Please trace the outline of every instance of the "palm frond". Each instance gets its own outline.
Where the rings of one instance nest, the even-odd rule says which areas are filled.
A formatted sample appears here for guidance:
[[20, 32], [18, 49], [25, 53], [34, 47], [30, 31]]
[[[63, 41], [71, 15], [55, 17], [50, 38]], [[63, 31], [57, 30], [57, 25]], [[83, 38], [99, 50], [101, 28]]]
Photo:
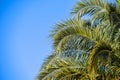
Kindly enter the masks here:
[[[115, 25], [114, 21], [115, 23], [114, 19], [115, 21], [116, 17], [113, 17], [114, 12], [116, 14], [120, 14], [120, 9], [119, 11], [120, 7], [112, 3], [110, 3], [104, 0], [81, 0], [81, 1], [77, 3], [75, 7], [73, 9], [72, 14], [78, 15], [76, 16], [79, 18], [80, 18], [85, 15], [88, 14], [92, 17], [90, 18], [93, 24], [96, 20], [103, 21], [107, 21], [108, 23], [106, 24], [109, 24], [114, 23]], [[120, 18], [117, 20], [118, 21]], [[118, 18], [118, 15], [117, 16]]]
[[116, 0], [119, 5], [120, 5], [120, 0]]
[[[96, 42], [100, 40], [107, 40], [104, 42], [108, 42], [109, 39], [107, 38], [110, 37], [110, 32], [111, 34], [110, 30], [111, 28], [108, 24], [108, 27], [105, 27], [101, 25], [97, 25], [97, 27], [93, 27], [86, 25], [86, 26], [78, 20], [73, 19], [72, 21], [72, 19], [68, 22], [66, 23], [70, 23], [69, 24], [64, 24], [68, 27], [62, 29], [57, 32], [56, 33], [53, 37], [54, 37], [54, 47], [56, 47], [61, 53], [61, 46], [66, 43], [70, 41], [72, 39], [76, 37], [74, 36], [78, 36], [78, 35], [82, 37], [83, 38], [85, 38], [91, 41]], [[70, 24], [71, 24], [72, 25], [68, 25]]]
[[[68, 42], [64, 42], [64, 43], [57, 46], [57, 48], [61, 49], [62, 51], [69, 50], [84, 50], [88, 52], [91, 52], [92, 49], [95, 44], [95, 43], [84, 37], [82, 37], [78, 35], [77, 35], [69, 41]], [[62, 42], [62, 41], [61, 40], [61, 42]]]
[[[94, 46], [93, 50], [90, 55], [88, 62], [88, 71], [90, 74], [91, 79], [94, 79], [99, 76], [95, 75], [97, 76], [91, 76], [97, 74], [101, 75], [103, 74], [106, 75], [104, 74], [108, 75], [107, 74], [106, 70], [107, 71], [109, 72], [108, 68], [110, 67], [114, 67], [112, 66], [116, 67], [120, 67], [119, 62], [120, 64], [120, 58], [114, 54], [114, 52], [109, 44], [107, 44], [104, 42], [101, 42], [97, 43], [95, 47]], [[118, 73], [116, 73], [116, 76], [118, 76]], [[107, 78], [108, 76], [105, 77], [104, 75], [103, 77]], [[104, 68], [101, 68], [102, 67]], [[109, 74], [110, 76], [110, 73]]]
[[[83, 78], [82, 76], [86, 74], [87, 74], [86, 65], [87, 67], [87, 62], [89, 55], [89, 54], [84, 51], [78, 50], [79, 51], [73, 50], [75, 51], [66, 51], [61, 54], [62, 55], [56, 55], [58, 56], [53, 59], [55, 60], [53, 60], [46, 66], [47, 68], [42, 69], [38, 78], [38, 80], [49, 80], [51, 79], [58, 80], [56, 79], [65, 80], [63, 79], [68, 80], [71, 78], [72, 79], [79, 79], [80, 77]], [[48, 66], [50, 67], [47, 67]]]
[[77, 3], [75, 7], [73, 9], [72, 13], [74, 14], [78, 14], [79, 16], [80, 17], [86, 14], [91, 14], [91, 15], [97, 12], [97, 11], [101, 11], [101, 10], [105, 9], [106, 11], [110, 9], [109, 8], [108, 3], [102, 0], [96, 0], [98, 1], [94, 0], [81, 0], [81, 1]]

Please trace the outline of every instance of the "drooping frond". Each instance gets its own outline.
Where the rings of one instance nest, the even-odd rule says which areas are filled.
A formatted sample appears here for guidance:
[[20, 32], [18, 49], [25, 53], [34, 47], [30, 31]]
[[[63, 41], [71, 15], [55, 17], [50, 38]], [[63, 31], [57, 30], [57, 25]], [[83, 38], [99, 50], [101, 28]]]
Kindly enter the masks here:
[[84, 15], [89, 13], [92, 14], [93, 14], [98, 11], [103, 10], [101, 9], [109, 10], [108, 3], [107, 2], [103, 2], [103, 0], [81, 0], [81, 1], [77, 3], [75, 7], [73, 9], [72, 13], [75, 14], [79, 14], [79, 18], [80, 17]]
[[114, 79], [118, 80], [117, 79], [119, 80], [120, 78], [120, 67], [114, 66], [109, 66], [106, 71], [106, 78], [116, 80]]
[[56, 53], [51, 54], [47, 59], [46, 59], [41, 68], [46, 69], [46, 66], [56, 57]]
[[[62, 23], [57, 24], [57, 26], [55, 26], [55, 28], [52, 32], [51, 34], [54, 39], [54, 46], [55, 48], [58, 44], [60, 40], [61, 41], [66, 35], [66, 34], [70, 34], [68, 35], [69, 37], [66, 37], [66, 39], [63, 39], [67, 41], [68, 38], [69, 41], [70, 37], [73, 37], [72, 35], [76, 34], [75, 33], [68, 30], [72, 30], [70, 29], [76, 25], [74, 24], [72, 19], [69, 20]], [[67, 33], [63, 35], [61, 33], [63, 32], [63, 33]], [[76, 22], [75, 18], [74, 21], [75, 22]], [[66, 30], [67, 30], [67, 31], [66, 32]], [[67, 32], [68, 31], [70, 32]]]
[[120, 0], [116, 0], [119, 5], [120, 5]]
[[[60, 47], [64, 44], [68, 42], [72, 39], [79, 35], [78, 33], [80, 25], [82, 27], [80, 28], [88, 27], [88, 26], [90, 23], [84, 20], [71, 19], [71, 20], [66, 21], [63, 23], [58, 24], [55, 29], [56, 30], [53, 30], [51, 35], [53, 36], [54, 40], [54, 47], [58, 48], [57, 49], [61, 51]], [[64, 27], [61, 27], [62, 26]]]
[[107, 40], [104, 42], [108, 42], [109, 39], [106, 37], [110, 37], [110, 32], [111, 34], [110, 29], [112, 28], [108, 25], [109, 26], [105, 27], [101, 25], [97, 25], [96, 27], [92, 27], [87, 25], [83, 25], [85, 24], [81, 23], [81, 20], [78, 20], [74, 19], [72, 20], [72, 19], [68, 21], [69, 22], [63, 23], [67, 26], [66, 27], [56, 32], [57, 33], [53, 36], [54, 38], [54, 45], [58, 51], [59, 49], [60, 53], [62, 49], [61, 49], [63, 44], [64, 44], [70, 41], [70, 40], [75, 38], [75, 36], [80, 36], [85, 39], [86, 37], [86, 39], [91, 41], [96, 42], [100, 40]]
[[[100, 60], [104, 60], [108, 58], [106, 57], [108, 57], [110, 52], [112, 51], [111, 46], [103, 42], [98, 42], [96, 45], [96, 47], [95, 45], [90, 55], [89, 61], [88, 64], [92, 66], [89, 67], [91, 68], [97, 64], [97, 62], [96, 62], [99, 57], [100, 57]], [[88, 69], [90, 70], [92, 69]], [[90, 71], [90, 72], [91, 72], [92, 71]]]
[[[53, 38], [56, 38], [58, 34], [58, 35], [63, 32], [67, 34], [70, 33], [70, 35], [72, 35], [72, 33], [75, 34], [74, 32], [75, 32], [75, 29], [74, 32], [70, 31], [69, 30], [73, 29], [75, 26], [88, 26], [88, 24], [91, 24], [88, 22], [84, 20], [78, 20], [74, 18], [74, 19], [71, 19], [63, 22], [56, 25], [55, 28], [52, 31], [51, 33], [50, 36], [52, 36]], [[60, 37], [64, 37], [65, 36], [65, 34], [60, 36]], [[54, 44], [56, 46], [58, 43], [56, 42], [56, 44]], [[67, 32], [67, 31], [69, 31], [69, 32]], [[68, 30], [66, 31], [66, 30]], [[61, 38], [60, 39], [61, 40]]]
[[[81, 26], [79, 25], [80, 23], [79, 21], [79, 24], [78, 25], [76, 24], [78, 23], [73, 23], [73, 26], [75, 24], [75, 26], [71, 27], [65, 29], [60, 31], [57, 33], [56, 34], [54, 38], [55, 45], [57, 42], [58, 46], [57, 48], [60, 48], [59, 45], [60, 47], [62, 42], [64, 44], [64, 40], [66, 40], [66, 39], [69, 40], [75, 38], [75, 36], [79, 35], [80, 36], [85, 39], [83, 40], [86, 41], [84, 40], [89, 40], [95, 42], [96, 42], [101, 40], [102, 42], [102, 40], [106, 42], [109, 42], [110, 38], [107, 37], [110, 37], [111, 33], [110, 30], [111, 32], [110, 27], [106, 27], [99, 25], [101, 26], [97, 25], [96, 27], [91, 28], [88, 26]], [[72, 37], [71, 38], [68, 36], [72, 36]], [[71, 21], [74, 22], [74, 21], [75, 20]], [[73, 38], [73, 34], [74, 36]], [[66, 42], [68, 41], [65, 41]]]
[[91, 41], [88, 39], [84, 37], [82, 37], [78, 35], [76, 35], [76, 36], [69, 41], [70, 42], [65, 42], [65, 43], [61, 45], [62, 44], [58, 45], [58, 49], [59, 47], [62, 51], [69, 50], [85, 50], [87, 52], [91, 52], [92, 49], [95, 44], [95, 42]]
[[[87, 14], [89, 14], [93, 16], [93, 18], [94, 21], [97, 19], [97, 15], [99, 18], [101, 17], [101, 18], [105, 16], [107, 14], [108, 14], [109, 8], [109, 7], [108, 3], [104, 1], [103, 3], [103, 0], [81, 0], [81, 1], [77, 3], [77, 4], [73, 9], [72, 13], [75, 14], [77, 14], [79, 18], [80, 17], [81, 17]], [[99, 17], [98, 14], [101, 14], [102, 12], [102, 15], [99, 15]], [[103, 15], [104, 13], [105, 15]]]
[[97, 74], [96, 80], [105, 80], [103, 79], [108, 80], [119, 80], [120, 74], [120, 67], [113, 66], [109, 66], [105, 67], [106, 66], [101, 66], [99, 67], [100, 69], [96, 72], [98, 72], [98, 76]]
[[[109, 74], [106, 72], [109, 72], [109, 68], [112, 67], [120, 67], [119, 62], [120, 64], [120, 58], [114, 54], [114, 52], [109, 44], [107, 44], [104, 42], [98, 42], [94, 48], [93, 49], [93, 50], [90, 55], [88, 62], [88, 70], [90, 74], [89, 74], [91, 78], [91, 79], [95, 79], [98, 75], [103, 75], [101, 74], [106, 75]], [[102, 76], [107, 79], [108, 76]], [[119, 74], [113, 74], [119, 77], [116, 78], [120, 77], [117, 75]]]
[[[113, 40], [114, 42], [112, 44], [112, 48], [117, 51], [118, 50], [120, 49], [120, 29], [118, 29], [118, 32], [117, 32], [113, 35], [114, 39]], [[119, 55], [120, 55], [120, 54], [119, 53]]]
[[66, 51], [61, 54], [62, 55], [56, 55], [58, 56], [53, 59], [55, 60], [53, 60], [47, 65], [45, 69], [42, 69], [38, 78], [38, 80], [53, 80], [51, 79], [55, 80], [59, 80], [57, 79], [62, 80], [69, 80], [80, 79], [84, 77], [84, 79], [82, 80], [88, 79], [86, 65], [87, 67], [87, 62], [89, 55], [89, 54], [84, 51], [78, 50], [79, 51], [73, 50], [75, 51]]
[[113, 22], [113, 20], [110, 20], [113, 18], [115, 20], [114, 18], [117, 18], [115, 17], [113, 17], [113, 16], [114, 13], [119, 14], [120, 14], [120, 9], [119, 11], [120, 7], [115, 5], [112, 3], [108, 3], [107, 1], [103, 0], [81, 0], [81, 1], [77, 3], [75, 7], [74, 7], [72, 12], [73, 14], [77, 14], [78, 18], [83, 16], [87, 14], [91, 14], [89, 15], [93, 17], [91, 17], [91, 22], [94, 23], [94, 21], [99, 20], [99, 21], [103, 20], [104, 21], [108, 21], [107, 24], [110, 22]]

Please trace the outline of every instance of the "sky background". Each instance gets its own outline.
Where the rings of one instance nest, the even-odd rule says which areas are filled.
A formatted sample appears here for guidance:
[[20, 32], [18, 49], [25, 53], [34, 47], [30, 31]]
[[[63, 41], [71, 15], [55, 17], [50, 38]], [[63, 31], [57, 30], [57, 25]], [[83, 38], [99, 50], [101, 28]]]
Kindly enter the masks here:
[[71, 15], [69, 14], [71, 11], [73, 7], [78, 0], [0, 0], [0, 80], [34, 80], [38, 73], [42, 64], [47, 56], [51, 54], [53, 50], [52, 49], [52, 40], [47, 36], [50, 34], [50, 30], [52, 30], [53, 26], [58, 22], [62, 20], [68, 19]]
[[50, 38], [47, 36], [50, 34], [50, 30], [52, 30], [53, 26], [58, 22], [62, 20], [66, 19], [70, 17], [70, 14], [69, 14], [72, 8], [75, 4], [77, 0], [0, 0], [0, 80], [34, 80], [38, 73], [42, 64], [47, 56], [51, 54], [53, 50], [52, 49], [52, 42]]

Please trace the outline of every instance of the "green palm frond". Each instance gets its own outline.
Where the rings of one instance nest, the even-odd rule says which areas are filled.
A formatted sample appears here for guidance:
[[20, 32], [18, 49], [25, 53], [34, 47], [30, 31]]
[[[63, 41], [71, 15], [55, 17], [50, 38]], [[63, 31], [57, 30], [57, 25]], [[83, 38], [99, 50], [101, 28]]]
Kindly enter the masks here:
[[[106, 73], [110, 71], [107, 69], [114, 66], [115, 67], [120, 67], [119, 62], [120, 64], [120, 58], [114, 54], [114, 52], [109, 44], [107, 44], [104, 42], [100, 42], [98, 43], [97, 43], [95, 47], [94, 46], [93, 50], [90, 55], [88, 62], [88, 72], [91, 74], [89, 74], [91, 77], [91, 79], [94, 79], [98, 76], [96, 75], [97, 76], [93, 76], [91, 75], [100, 74], [98, 75], [106, 74], [106, 75], [109, 73]], [[118, 76], [118, 73], [116, 73], [116, 76]], [[106, 76], [103, 77], [107, 78], [109, 76], [104, 77]], [[100, 68], [100, 67], [104, 67], [105, 68]], [[100, 72], [98, 72], [99, 69]], [[108, 74], [110, 75], [110, 73]]]
[[120, 74], [120, 68], [115, 66], [110, 66], [104, 67], [106, 66], [103, 67], [102, 65], [98, 72], [98, 76], [97, 74], [96, 80], [105, 80], [103, 79], [108, 80], [119, 80]]
[[118, 79], [120, 78], [120, 67], [113, 66], [109, 66], [107, 72], [105, 73], [111, 77], [109, 78]]
[[[74, 36], [77, 36], [77, 34], [80, 35], [78, 34], [79, 26], [83, 27], [83, 26], [87, 27], [90, 23], [84, 20], [70, 19], [72, 20], [65, 21], [64, 23], [60, 23], [57, 27], [56, 25], [57, 29], [56, 27], [54, 31], [53, 29], [51, 36], [52, 35], [54, 39], [54, 47], [56, 47], [60, 49], [57, 49], [61, 51], [60, 46], [61, 48], [62, 44], [64, 44], [68, 42], [72, 39], [76, 37]], [[64, 27], [59, 27], [62, 26]]]
[[[70, 34], [70, 35], [74, 35], [74, 32], [73, 34], [69, 31], [71, 28], [71, 27], [75, 26], [73, 22], [73, 21], [74, 20], [74, 22], [77, 22], [76, 19], [73, 19], [72, 21], [72, 19], [65, 21], [62, 23], [60, 23], [56, 25], [54, 30], [52, 32], [50, 36], [51, 36], [56, 39], [54, 42], [54, 46], [56, 47], [58, 45], [59, 41], [63, 39], [65, 35], [66, 34], [62, 35], [60, 34], [63, 32], [67, 34], [71, 33]], [[67, 30], [70, 32], [65, 32]], [[68, 39], [67, 37], [66, 41]], [[59, 35], [59, 36], [58, 37], [58, 35]], [[70, 37], [69, 36], [69, 38], [70, 38]], [[65, 40], [65, 39], [64, 38], [64, 40]]]
[[57, 80], [57, 79], [62, 80], [69, 80], [71, 77], [71, 80], [74, 79], [72, 80], [82, 78], [84, 77], [82, 76], [86, 76], [85, 78], [87, 78], [86, 74], [87, 74], [87, 69], [86, 69], [88, 57], [89, 57], [89, 54], [84, 51], [78, 50], [79, 51], [73, 50], [75, 51], [66, 51], [62, 53], [63, 54], [56, 56], [58, 57], [54, 57], [54, 60], [53, 60], [46, 66], [47, 68], [41, 70], [40, 74], [38, 78], [38, 80], [48, 80], [52, 79]]
[[109, 60], [110, 62], [109, 58], [111, 51], [112, 51], [111, 46], [103, 42], [98, 42], [94, 48], [93, 49], [90, 55], [90, 57], [88, 63], [88, 67], [89, 75], [91, 76], [91, 80], [96, 78], [98, 76], [94, 74], [97, 74], [98, 66], [99, 65], [102, 63], [103, 66], [107, 64], [108, 64]]
[[[114, 35], [114, 40], [113, 38], [114, 42], [112, 44], [113, 49], [117, 51], [118, 50], [120, 49], [120, 30], [119, 28], [117, 33], [114, 33], [113, 37]], [[118, 55], [120, 55], [119, 53]]]
[[[96, 61], [98, 60], [99, 57], [101, 61], [102, 60], [108, 59], [106, 58], [109, 56], [109, 52], [110, 54], [112, 50], [110, 45], [107, 44], [103, 42], [98, 42], [94, 47], [90, 55], [89, 61], [88, 64], [92, 66], [88, 66], [91, 68], [92, 68], [94, 64], [94, 66], [98, 64], [97, 63]], [[89, 69], [90, 71], [91, 73], [91, 69]]]
[[[113, 17], [113, 15], [114, 13], [119, 14], [120, 14], [120, 7], [115, 5], [112, 3], [110, 3], [104, 0], [81, 0], [81, 1], [77, 3], [75, 7], [73, 9], [72, 14], [77, 14], [77, 16], [78, 18], [83, 16], [87, 14], [89, 14], [91, 16], [91, 20], [93, 24], [96, 20], [103, 21], [107, 21], [108, 23], [107, 24], [110, 22], [116, 22], [113, 20], [115, 20], [117, 16], [116, 14], [116, 17]], [[118, 21], [120, 19], [119, 17]]]
[[120, 0], [116, 0], [119, 5], [120, 5]]
[[97, 12], [103, 10], [106, 12], [110, 9], [109, 8], [108, 3], [102, 0], [81, 0], [81, 1], [76, 4], [76, 5], [73, 9], [72, 14], [78, 14], [79, 17], [83, 16], [87, 14], [89, 14], [93, 15]]
[[61, 49], [63, 44], [67, 43], [68, 42], [72, 39], [76, 37], [74, 36], [82, 36], [80, 37], [85, 38], [91, 41], [96, 42], [100, 40], [106, 40], [107, 43], [109, 39], [107, 38], [110, 37], [110, 32], [111, 34], [110, 29], [112, 28], [108, 25], [109, 26], [105, 27], [101, 25], [97, 25], [96, 27], [92, 27], [87, 25], [83, 25], [85, 24], [81, 23], [81, 19], [80, 21], [75, 19], [71, 20], [73, 19], [69, 20], [69, 22], [67, 22], [66, 27], [56, 32], [57, 33], [53, 36], [54, 38], [54, 45], [58, 51], [59, 49], [60, 53], [62, 49]]
[[58, 44], [58, 48], [60, 48], [61, 46], [62, 51], [69, 50], [84, 50], [88, 52], [91, 52], [92, 49], [95, 44], [95, 43], [84, 37], [82, 37], [78, 35], [77, 35], [73, 38], [68, 42], [67, 42], [64, 44], [60, 46]]
[[56, 57], [56, 53], [55, 52], [52, 54], [47, 58], [46, 59], [41, 68], [47, 69], [46, 68], [46, 66]]
[[63, 30], [69, 27], [72, 27], [77, 25], [82, 26], [86, 26], [91, 25], [90, 21], [88, 20], [83, 20], [85, 19], [79, 20], [75, 19], [77, 18], [71, 18], [73, 19], [68, 19], [59, 23], [57, 23], [51, 32], [50, 37], [55, 37], [53, 36], [61, 30]]

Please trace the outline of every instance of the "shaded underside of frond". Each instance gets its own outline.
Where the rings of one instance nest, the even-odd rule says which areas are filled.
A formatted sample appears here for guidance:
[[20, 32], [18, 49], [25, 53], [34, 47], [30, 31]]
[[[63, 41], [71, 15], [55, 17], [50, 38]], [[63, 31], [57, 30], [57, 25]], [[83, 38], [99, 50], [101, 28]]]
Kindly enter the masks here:
[[[119, 73], [120, 75], [119, 67], [120, 67], [119, 63], [120, 65], [120, 58], [114, 54], [114, 52], [109, 44], [107, 44], [104, 42], [100, 42], [96, 44], [96, 47], [95, 45], [90, 55], [88, 62], [88, 71], [91, 78], [92, 79], [98, 78], [98, 79], [102, 78], [100, 79], [111, 79], [109, 78], [113, 79], [111, 78], [115, 79], [120, 77]], [[114, 72], [114, 68], [118, 69], [118, 72], [116, 73]], [[113, 75], [114, 73], [114, 76], [111, 76], [109, 75]], [[113, 73], [112, 71], [113, 68]], [[96, 76], [91, 76], [94, 75]]]
[[[89, 69], [91, 73], [91, 68], [92, 70], [93, 66], [97, 66], [98, 60], [99, 57], [100, 59], [101, 60], [102, 60], [106, 62], [105, 58], [106, 60], [107, 58], [108, 57], [110, 52], [112, 51], [111, 46], [107, 44], [104, 42], [98, 42], [94, 47], [90, 55], [89, 62], [88, 61], [89, 67]], [[102, 62], [103, 61], [101, 61], [101, 62]]]
[[62, 47], [61, 48], [62, 51], [69, 50], [84, 50], [88, 52], [91, 52], [92, 49], [95, 44], [95, 42], [91, 41], [88, 39], [84, 37], [82, 37], [78, 35], [75, 36], [75, 37], [70, 40], [71, 41], [66, 42], [60, 46], [58, 44], [58, 48]]

